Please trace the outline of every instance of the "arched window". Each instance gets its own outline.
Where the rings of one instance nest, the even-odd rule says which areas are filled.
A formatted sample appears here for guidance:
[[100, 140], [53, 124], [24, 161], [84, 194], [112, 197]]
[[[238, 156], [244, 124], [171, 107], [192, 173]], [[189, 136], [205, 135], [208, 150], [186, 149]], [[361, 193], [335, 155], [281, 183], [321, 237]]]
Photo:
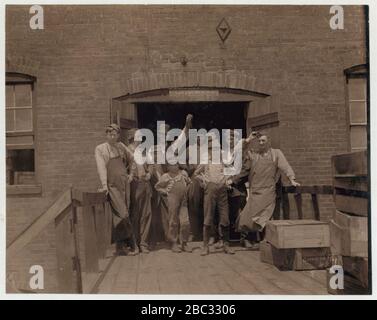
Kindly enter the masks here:
[[349, 122], [350, 142], [350, 151], [356, 151], [365, 150], [367, 147], [367, 103], [368, 99], [367, 95], [368, 75], [368, 70], [367, 65], [363, 64], [352, 67], [344, 71], [346, 77], [347, 93], [347, 110]]
[[6, 73], [6, 147], [7, 151], [6, 160], [6, 168], [7, 170], [6, 181], [8, 185], [31, 185], [35, 184], [35, 168], [34, 159], [35, 155], [34, 148], [34, 112], [33, 107], [34, 103], [33, 95], [35, 78], [29, 75], [17, 73]]

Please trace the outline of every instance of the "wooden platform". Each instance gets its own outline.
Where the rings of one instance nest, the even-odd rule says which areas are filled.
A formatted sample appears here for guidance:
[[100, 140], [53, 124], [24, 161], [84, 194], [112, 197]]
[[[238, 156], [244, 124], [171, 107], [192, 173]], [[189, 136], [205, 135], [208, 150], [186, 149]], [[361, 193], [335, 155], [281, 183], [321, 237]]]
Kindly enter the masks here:
[[137, 256], [125, 256], [116, 258], [98, 287], [97, 293], [128, 294], [275, 294], [312, 295], [327, 294], [326, 283], [326, 271], [280, 271], [271, 265], [260, 262], [259, 251], [247, 251], [240, 247], [234, 247], [236, 255], [229, 255], [212, 250], [212, 254], [204, 257], [200, 256], [200, 243], [191, 244], [195, 248], [193, 253], [172, 253], [168, 248], [160, 248], [148, 254], [141, 254]]

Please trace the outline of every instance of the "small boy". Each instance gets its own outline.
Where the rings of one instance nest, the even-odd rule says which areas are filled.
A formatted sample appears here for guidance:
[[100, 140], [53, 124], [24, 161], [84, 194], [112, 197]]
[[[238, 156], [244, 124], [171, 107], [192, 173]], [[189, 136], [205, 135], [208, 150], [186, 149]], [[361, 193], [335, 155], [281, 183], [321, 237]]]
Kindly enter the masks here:
[[219, 224], [221, 228], [220, 236], [223, 243], [223, 249], [225, 253], [234, 254], [234, 252], [229, 245], [229, 212], [228, 195], [227, 176], [224, 175], [224, 171], [225, 165], [222, 163], [217, 164], [212, 162], [212, 144], [214, 144], [214, 149], [219, 147], [215, 147], [215, 142], [220, 143], [215, 139], [208, 139], [208, 150], [209, 148], [208, 157], [208, 164], [200, 164], [194, 172], [194, 176], [201, 179], [204, 190], [204, 215], [203, 238], [203, 249], [200, 255], [204, 256], [209, 254], [209, 240], [212, 229], [214, 225], [215, 211], [217, 206], [219, 217]]
[[[183, 170], [180, 169], [178, 164], [168, 164], [167, 167], [168, 172], [163, 174], [155, 186], [155, 188], [164, 198], [165, 196], [168, 204], [166, 214], [168, 222], [168, 232], [167, 237], [169, 242], [171, 242], [171, 250], [176, 253], [184, 251], [188, 252], [192, 252], [192, 250], [187, 244], [190, 231], [187, 202], [187, 186], [190, 182], [187, 173]], [[178, 245], [178, 241], [180, 242], [180, 246]]]

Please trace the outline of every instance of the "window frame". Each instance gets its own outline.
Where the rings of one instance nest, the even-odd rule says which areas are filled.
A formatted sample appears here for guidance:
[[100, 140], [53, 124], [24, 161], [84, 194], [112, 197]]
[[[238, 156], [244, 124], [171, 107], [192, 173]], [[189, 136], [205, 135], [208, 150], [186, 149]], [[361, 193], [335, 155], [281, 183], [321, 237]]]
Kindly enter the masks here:
[[[344, 71], [345, 78], [346, 106], [347, 132], [348, 130], [348, 150], [351, 152], [366, 150], [368, 149], [368, 135], [369, 115], [368, 108], [369, 96], [368, 91], [369, 79], [368, 64], [362, 64], [351, 67], [345, 70]], [[365, 79], [365, 100], [350, 100], [349, 95], [349, 81], [352, 79]], [[366, 132], [366, 139], [367, 139], [365, 147], [357, 147], [359, 148], [352, 147], [351, 140], [351, 127], [361, 127], [365, 128]], [[365, 110], [366, 122], [352, 122], [351, 115], [351, 102], [365, 102]]]
[[[31, 106], [32, 130], [16, 131], [6, 131], [6, 150], [34, 150], [34, 178], [35, 182], [34, 184], [24, 185], [20, 184], [6, 185], [6, 189], [7, 195], [35, 195], [33, 196], [41, 195], [42, 191], [41, 185], [37, 183], [38, 179], [38, 165], [37, 167], [38, 156], [36, 140], [36, 122], [37, 118], [36, 97], [36, 77], [27, 74], [16, 72], [6, 72], [6, 86], [10, 85], [14, 86], [27, 84], [31, 85]], [[22, 144], [8, 144], [8, 137], [21, 137], [24, 136], [32, 136], [32, 143]]]

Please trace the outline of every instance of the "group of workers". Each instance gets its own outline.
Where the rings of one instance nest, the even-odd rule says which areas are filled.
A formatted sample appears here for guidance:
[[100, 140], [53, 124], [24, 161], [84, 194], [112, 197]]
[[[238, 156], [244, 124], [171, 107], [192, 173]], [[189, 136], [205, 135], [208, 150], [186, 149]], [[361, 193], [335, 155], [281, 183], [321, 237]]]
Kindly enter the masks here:
[[[250, 249], [257, 248], [256, 244], [250, 241], [249, 233], [262, 234], [267, 221], [271, 219], [275, 206], [276, 191], [275, 187], [281, 172], [285, 174], [292, 185], [297, 186], [294, 173], [280, 149], [272, 149], [267, 135], [253, 131], [248, 138], [240, 140], [238, 144], [234, 145], [235, 138], [229, 140], [234, 151], [241, 146], [242, 168], [237, 174], [229, 175], [225, 174], [226, 161], [212, 161], [212, 150], [220, 146], [214, 138], [209, 137], [207, 162], [194, 164], [189, 162], [182, 164], [169, 161], [163, 164], [152, 164], [135, 162], [135, 152], [142, 139], [134, 139], [138, 129], [129, 129], [127, 145], [120, 141], [120, 128], [116, 123], [106, 127], [106, 142], [95, 147], [95, 157], [101, 185], [100, 191], [107, 193], [112, 212], [112, 242], [116, 244], [116, 254], [121, 255], [135, 255], [140, 253], [149, 253], [151, 235], [160, 230], [162, 240], [168, 242], [173, 252], [192, 252], [191, 241], [203, 241], [201, 255], [209, 255], [209, 246], [217, 240], [216, 247], [229, 254], [235, 254], [229, 243], [230, 226], [240, 233], [242, 246]], [[168, 146], [185, 144], [189, 130], [192, 126], [193, 116], [187, 115], [185, 125], [179, 137]], [[168, 157], [158, 144], [149, 149], [148, 155], [156, 159], [159, 152]], [[230, 132], [235, 136], [235, 130]]]

